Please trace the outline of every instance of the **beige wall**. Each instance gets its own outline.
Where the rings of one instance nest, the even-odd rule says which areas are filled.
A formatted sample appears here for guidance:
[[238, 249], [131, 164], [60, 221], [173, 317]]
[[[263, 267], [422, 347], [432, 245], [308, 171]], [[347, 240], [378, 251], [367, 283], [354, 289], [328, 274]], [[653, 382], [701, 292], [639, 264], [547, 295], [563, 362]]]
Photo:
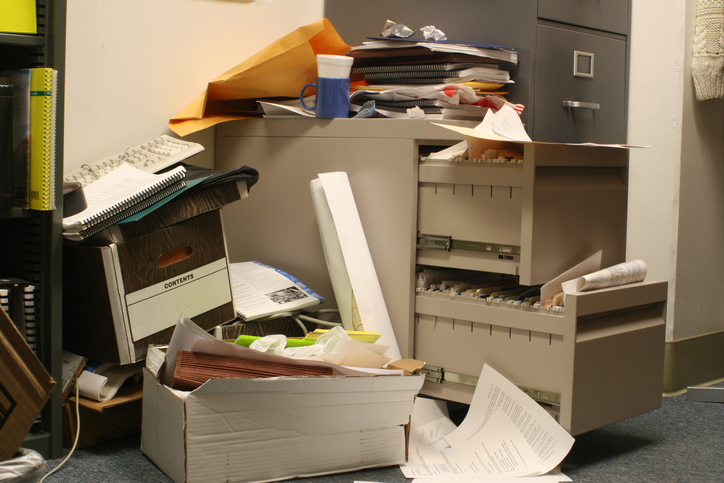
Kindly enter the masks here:
[[[67, 20], [65, 135], [65, 173], [75, 171], [84, 163], [92, 163], [163, 134], [173, 134], [167, 127], [168, 120], [203, 92], [208, 82], [292, 30], [322, 18], [323, 0], [275, 0], [271, 1], [225, 0], [68, 0]], [[209, 129], [185, 138], [206, 145], [204, 164], [213, 164], [214, 129]]]
[[724, 239], [724, 100], [696, 101], [691, 78], [691, 60], [696, 0], [669, 2], [664, 10], [657, 0], [633, 0], [629, 105], [629, 142], [651, 147], [633, 151], [631, 158], [628, 258], [641, 258], [649, 264], [649, 278], [670, 280], [667, 322], [667, 340], [672, 341], [724, 330], [724, 258], [721, 254]]
[[[684, 84], [682, 126], [682, 148], [680, 182], [680, 208], [676, 270], [678, 296], [674, 312], [672, 338], [676, 340], [724, 330], [724, 100], [697, 101], [691, 75], [692, 48], [687, 48], [685, 52], [684, 73], [687, 80]], [[693, 47], [696, 1], [691, 0], [687, 2], [686, 18], [685, 45]], [[720, 355], [724, 362], [724, 349]]]

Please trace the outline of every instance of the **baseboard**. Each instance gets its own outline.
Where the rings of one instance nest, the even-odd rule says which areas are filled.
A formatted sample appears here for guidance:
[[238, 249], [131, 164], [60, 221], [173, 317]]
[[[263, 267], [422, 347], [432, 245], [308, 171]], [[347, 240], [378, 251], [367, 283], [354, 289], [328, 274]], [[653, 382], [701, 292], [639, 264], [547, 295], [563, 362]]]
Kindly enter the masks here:
[[688, 386], [705, 386], [724, 381], [724, 331], [673, 341], [665, 342], [664, 379], [663, 396], [675, 396], [685, 393]]

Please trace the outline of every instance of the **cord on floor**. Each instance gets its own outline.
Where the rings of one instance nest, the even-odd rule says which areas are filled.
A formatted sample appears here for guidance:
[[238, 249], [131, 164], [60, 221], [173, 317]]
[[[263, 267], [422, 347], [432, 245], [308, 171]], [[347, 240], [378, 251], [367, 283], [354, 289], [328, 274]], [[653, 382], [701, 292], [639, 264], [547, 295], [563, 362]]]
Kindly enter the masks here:
[[63, 461], [41, 478], [39, 483], [43, 483], [48, 477], [54, 473], [63, 466], [73, 453], [79, 441], [80, 429], [79, 399], [79, 385], [76, 381], [75, 385], [76, 413], [76, 419], [77, 423], [76, 428], [76, 434], [75, 438], [74, 443], [67, 456], [63, 460]]

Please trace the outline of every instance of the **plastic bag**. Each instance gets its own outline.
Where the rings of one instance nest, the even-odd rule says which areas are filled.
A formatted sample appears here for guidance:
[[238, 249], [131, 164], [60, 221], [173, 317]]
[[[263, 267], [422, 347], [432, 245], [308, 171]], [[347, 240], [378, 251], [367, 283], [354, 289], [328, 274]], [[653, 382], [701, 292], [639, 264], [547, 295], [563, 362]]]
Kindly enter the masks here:
[[45, 460], [38, 452], [28, 449], [20, 448], [15, 457], [0, 463], [0, 483], [10, 482], [17, 483], [33, 483], [39, 481], [45, 471]]
[[263, 352], [297, 359], [312, 360], [319, 360], [352, 367], [377, 368], [383, 368], [392, 358], [384, 355], [389, 348], [388, 346], [354, 340], [340, 327], [335, 327], [319, 337], [314, 345], [299, 347], [286, 348], [286, 337], [282, 335], [268, 335], [251, 343], [250, 348]]

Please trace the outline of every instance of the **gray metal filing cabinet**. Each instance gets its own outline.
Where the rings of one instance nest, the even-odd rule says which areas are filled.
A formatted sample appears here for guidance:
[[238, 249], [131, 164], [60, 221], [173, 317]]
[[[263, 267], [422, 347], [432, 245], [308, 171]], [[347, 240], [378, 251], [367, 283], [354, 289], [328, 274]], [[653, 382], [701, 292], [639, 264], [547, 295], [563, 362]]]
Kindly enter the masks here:
[[344, 0], [326, 0], [325, 13], [344, 41], [353, 46], [360, 44], [368, 37], [377, 35], [388, 18], [403, 23], [416, 31], [416, 36], [421, 36], [419, 29], [431, 23], [446, 33], [449, 40], [482, 41], [517, 48], [519, 65], [508, 68], [515, 83], [507, 87], [509, 100], [527, 106], [522, 117], [529, 135], [536, 141], [565, 142], [626, 143], [628, 44], [630, 24], [630, 0], [594, 1], [568, 0], [451, 0], [444, 2], [433, 0], [400, 1], [370, 0], [365, 2], [365, 15], [352, 12]]
[[[420, 160], [423, 154], [460, 141], [462, 136], [429, 121], [392, 119], [301, 119], [240, 120], [217, 126], [216, 167], [224, 171], [247, 164], [258, 169], [261, 177], [247, 199], [222, 209], [230, 261], [258, 260], [291, 273], [326, 299], [325, 306], [335, 306], [308, 183], [322, 172], [346, 171], [401, 354], [427, 361], [428, 376], [422, 394], [469, 404], [483, 364], [488, 363], [542, 403], [574, 435], [659, 407], [662, 389], [666, 282], [646, 282], [569, 296], [564, 311], [495, 303], [416, 291], [416, 273], [421, 267], [464, 269], [497, 274], [517, 275], [524, 286], [546, 283], [598, 250], [603, 250], [603, 267], [624, 261], [625, 249], [628, 151], [622, 148], [539, 144], [518, 145], [524, 161], [514, 165]], [[422, 233], [482, 246], [482, 250], [429, 250], [419, 247]], [[497, 252], [487, 250], [488, 245], [501, 247]]]

